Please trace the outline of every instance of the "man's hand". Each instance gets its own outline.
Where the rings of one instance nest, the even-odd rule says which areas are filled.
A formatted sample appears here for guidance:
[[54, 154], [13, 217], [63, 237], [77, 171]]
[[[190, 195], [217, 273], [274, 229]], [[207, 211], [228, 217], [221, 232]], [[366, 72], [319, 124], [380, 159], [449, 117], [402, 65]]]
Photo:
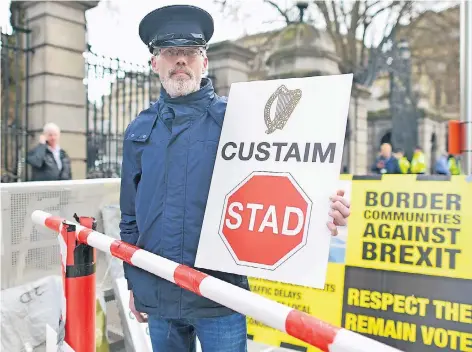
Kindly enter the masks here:
[[133, 292], [131, 291], [130, 290], [129, 308], [133, 314], [136, 318], [138, 322], [143, 323], [147, 322], [147, 314], [138, 312], [135, 307], [134, 300]]
[[331, 204], [331, 208], [328, 214], [333, 218], [333, 222], [328, 222], [327, 225], [330, 230], [332, 235], [335, 236], [338, 234], [337, 226], [345, 226], [347, 223], [347, 219], [350, 215], [350, 202], [345, 199], [343, 190], [338, 190], [336, 195], [330, 196]]
[[47, 140], [46, 136], [43, 134], [42, 133], [39, 137], [39, 143], [42, 144], [46, 144]]

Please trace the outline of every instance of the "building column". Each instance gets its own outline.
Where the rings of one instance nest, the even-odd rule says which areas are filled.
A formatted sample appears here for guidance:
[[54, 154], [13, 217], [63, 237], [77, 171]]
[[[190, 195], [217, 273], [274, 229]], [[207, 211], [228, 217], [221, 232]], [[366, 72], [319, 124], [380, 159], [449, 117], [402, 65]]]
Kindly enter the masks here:
[[57, 124], [61, 130], [60, 146], [70, 155], [72, 166], [72, 175], [74, 179], [82, 179], [86, 177], [86, 136], [85, 132], [86, 122], [86, 89], [83, 82], [85, 75], [85, 63], [83, 54], [86, 49], [86, 25], [85, 12], [98, 5], [99, 1], [37, 1], [22, 1], [21, 6], [25, 14], [25, 20], [31, 30], [30, 47], [34, 50], [30, 60], [29, 73], [29, 94], [28, 109], [29, 119], [28, 128], [33, 136], [29, 144], [32, 148], [37, 142], [45, 123], [52, 122]]
[[369, 169], [368, 152], [368, 122], [367, 99], [369, 98], [370, 94], [369, 90], [362, 86], [354, 84], [352, 90], [350, 107], [349, 112], [350, 125], [351, 129], [350, 146], [350, 161], [349, 170], [352, 175], [363, 175], [367, 173]]
[[209, 47], [207, 53], [209, 60], [209, 75], [213, 77], [215, 89], [218, 95], [223, 96], [228, 96], [231, 84], [237, 82], [244, 82], [249, 80], [249, 76], [250, 66], [248, 62], [254, 59], [255, 54], [250, 50], [235, 43], [228, 41], [227, 41], [214, 44]]

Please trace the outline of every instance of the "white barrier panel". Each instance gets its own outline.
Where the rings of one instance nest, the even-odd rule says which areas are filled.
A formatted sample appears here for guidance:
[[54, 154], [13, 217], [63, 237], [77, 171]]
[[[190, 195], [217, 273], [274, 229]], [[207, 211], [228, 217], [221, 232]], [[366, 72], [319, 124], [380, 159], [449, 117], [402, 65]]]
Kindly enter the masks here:
[[19, 286], [10, 288], [2, 291], [0, 308], [1, 318], [1, 351], [22, 351], [35, 348], [43, 344], [45, 340], [45, 326], [49, 325], [52, 329], [57, 330], [61, 312], [59, 303], [62, 293], [62, 284], [60, 276], [50, 276]]
[[[18, 183], [0, 184], [1, 208], [1, 290], [16, 286], [48, 276], [60, 274], [60, 252], [56, 234], [52, 231], [36, 225], [31, 221], [31, 213], [36, 209], [41, 209], [58, 216], [69, 218], [76, 214], [96, 217], [99, 221], [101, 217], [101, 209], [106, 205], [119, 203], [120, 179], [99, 179]], [[97, 283], [101, 280], [97, 273]], [[100, 226], [97, 230], [101, 231]]]
[[[89, 245], [176, 284], [184, 288], [214, 301], [281, 331], [289, 334], [326, 352], [399, 352], [399, 350], [356, 333], [333, 326], [314, 317], [228, 283], [183, 265], [174, 262], [85, 227], [71, 221], [76, 224], [76, 234], [78, 241]], [[31, 213], [34, 223], [45, 226], [58, 233], [64, 219], [38, 210]]]

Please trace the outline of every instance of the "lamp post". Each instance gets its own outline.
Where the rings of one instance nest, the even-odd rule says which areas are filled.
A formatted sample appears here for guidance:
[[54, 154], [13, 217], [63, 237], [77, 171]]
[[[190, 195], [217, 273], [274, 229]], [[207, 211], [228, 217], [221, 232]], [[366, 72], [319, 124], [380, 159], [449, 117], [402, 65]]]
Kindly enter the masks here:
[[404, 149], [406, 157], [411, 158], [414, 149], [418, 142], [418, 122], [416, 104], [416, 98], [413, 92], [411, 74], [412, 76], [411, 52], [407, 41], [403, 39], [398, 41], [395, 38], [395, 31], [393, 31], [389, 37], [385, 38], [377, 48], [371, 48], [370, 53], [369, 62], [366, 68], [355, 73], [355, 82], [368, 87], [371, 86], [380, 72], [388, 72], [390, 80], [389, 108], [392, 122], [392, 147]]
[[464, 171], [466, 175], [472, 175], [472, 66], [471, 62], [472, 58], [472, 4], [466, 0], [462, 0], [460, 9], [461, 13], [460, 42], [460, 103], [461, 121], [464, 125], [465, 131], [465, 139], [463, 155]]
[[297, 9], [298, 7], [299, 13], [299, 22], [302, 23], [304, 22], [304, 14], [309, 5], [307, 1], [298, 1], [296, 4]]
[[414, 150], [418, 142], [418, 123], [416, 105], [416, 98], [412, 93], [412, 78], [411, 52], [406, 40], [402, 39], [392, 45], [390, 64], [390, 94], [389, 99], [392, 122], [392, 144], [394, 148], [402, 148], [408, 158], [411, 158]]

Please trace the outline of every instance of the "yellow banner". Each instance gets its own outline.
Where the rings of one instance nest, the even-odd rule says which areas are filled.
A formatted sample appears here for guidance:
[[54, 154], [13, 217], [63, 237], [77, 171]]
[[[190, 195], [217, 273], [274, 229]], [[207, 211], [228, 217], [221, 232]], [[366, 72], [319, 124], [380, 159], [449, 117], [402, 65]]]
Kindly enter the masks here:
[[[324, 291], [258, 279], [250, 278], [251, 290], [269, 298], [305, 312], [333, 324], [362, 334], [407, 352], [440, 351], [472, 351], [472, 182], [468, 182], [464, 176], [454, 176], [450, 179], [411, 175], [386, 175], [378, 178], [353, 178], [349, 190], [352, 212], [345, 237], [332, 239], [327, 279]], [[253, 340], [300, 351], [320, 351], [294, 338], [248, 318], [248, 334]]]

